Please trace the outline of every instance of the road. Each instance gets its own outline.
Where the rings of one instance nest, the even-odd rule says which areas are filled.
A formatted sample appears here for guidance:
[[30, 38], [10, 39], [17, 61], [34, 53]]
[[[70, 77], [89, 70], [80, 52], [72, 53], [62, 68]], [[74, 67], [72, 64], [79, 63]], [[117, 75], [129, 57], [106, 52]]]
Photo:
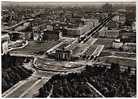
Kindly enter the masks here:
[[93, 88], [91, 89], [95, 91], [95, 93], [97, 93], [100, 97], [104, 98], [105, 96], [101, 94], [103, 93], [101, 93], [92, 85], [88, 82], [87, 81], [87, 85], [91, 88]]
[[[34, 62], [32, 64], [33, 68], [36, 70], [32, 76], [25, 80], [21, 81], [11, 88], [5, 92], [3, 93], [2, 97], [6, 98], [8, 97], [12, 98], [23, 97], [32, 97], [32, 95], [42, 87], [52, 76], [58, 73], [62, 74], [67, 73], [80, 72], [84, 69], [86, 65], [91, 65], [95, 63], [91, 61], [85, 61], [67, 62], [63, 62], [51, 61], [51, 62], [44, 59], [36, 58], [36, 56], [34, 55], [26, 55], [18, 53], [20, 54], [15, 54], [16, 55], [20, 55], [26, 57], [34, 57]], [[93, 34], [97, 33], [103, 26], [105, 24], [112, 18], [110, 17], [109, 17], [105, 19], [104, 22], [99, 25], [93, 30], [91, 32], [87, 32], [86, 36], [82, 42], [85, 42], [91, 38]], [[102, 50], [104, 46], [98, 46], [95, 51], [94, 51], [92, 55], [96, 56], [100, 55], [99, 54]], [[32, 50], [31, 53], [35, 50], [37, 50], [36, 48], [39, 48], [41, 50], [43, 50], [39, 47], [38, 47], [38, 43], [36, 47], [36, 43], [35, 46], [27, 47], [28, 49], [23, 48], [25, 49], [23, 50], [29, 51], [27, 50]], [[43, 47], [45, 46], [41, 46], [45, 51], [48, 50], [48, 51], [49, 52], [55, 49], [58, 45], [52, 48], [53, 44], [51, 46], [46, 49], [46, 48]], [[10, 28], [16, 27], [16, 26], [24, 23], [24, 21], [16, 25]], [[94, 39], [91, 44], [92, 44], [98, 39]], [[14, 54], [13, 52], [11, 55], [14, 55]], [[99, 93], [96, 89], [95, 90]], [[48, 43], [45, 44], [48, 45]], [[59, 46], [61, 44], [60, 42]], [[45, 79], [42, 78], [45, 77]], [[35, 49], [33, 50], [34, 47]], [[42, 75], [45, 74], [47, 75]], [[57, 44], [56, 42], [55, 44]], [[39, 45], [40, 47], [40, 43]], [[51, 49], [49, 50], [47, 49]], [[50, 43], [49, 44], [50, 46]]]
[[10, 30], [14, 29], [19, 26], [27, 22], [30, 22], [34, 20], [32, 19], [25, 19], [27, 20], [23, 20], [16, 24], [10, 27], [3, 29], [6, 30]]
[[51, 61], [51, 62], [44, 59], [38, 58], [36, 59], [35, 57], [34, 62], [34, 67], [32, 68], [36, 68], [34, 69], [41, 71], [45, 71], [49, 72], [49, 71], [54, 73], [55, 72], [67, 73], [68, 72], [78, 72], [82, 70], [84, 67], [85, 69], [84, 62], [79, 62], [81, 61], [77, 62], [66, 62], [68, 61], [63, 62]]
[[[25, 80], [21, 81], [14, 86], [9, 89], [8, 92], [4, 92], [2, 96], [6, 98], [6, 97], [15, 98], [13, 97], [18, 97], [28, 88], [35, 82], [38, 80], [36, 79], [27, 79], [29, 80]], [[15, 88], [15, 86], [16, 86], [16, 87]], [[6, 93], [6, 94], [5, 95], [5, 93]]]
[[98, 26], [91, 30], [92, 31], [87, 32], [87, 34], [86, 34], [81, 38], [84, 38], [80, 41], [83, 43], [84, 43], [88, 40], [102, 28], [104, 27], [104, 25], [108, 23], [114, 16], [115, 15], [112, 15], [108, 17], [103, 20]]
[[93, 53], [91, 54], [95, 57], [99, 56], [102, 51], [104, 47], [104, 45], [97, 45], [97, 47]]
[[28, 97], [26, 98], [32, 97], [32, 95], [42, 87], [53, 75], [43, 78], [39, 79], [32, 76], [25, 80], [21, 81], [12, 87], [1, 95], [3, 96], [1, 97], [6, 98], [14, 98], [21, 97], [19, 98], [24, 97]]

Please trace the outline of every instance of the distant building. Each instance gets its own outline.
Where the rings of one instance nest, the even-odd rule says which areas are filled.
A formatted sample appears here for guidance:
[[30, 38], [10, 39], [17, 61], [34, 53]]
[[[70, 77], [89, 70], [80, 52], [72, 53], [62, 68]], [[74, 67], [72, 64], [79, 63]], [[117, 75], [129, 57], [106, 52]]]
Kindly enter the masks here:
[[119, 21], [121, 25], [124, 25], [126, 21], [126, 16], [124, 14], [120, 14], [119, 17]]
[[59, 38], [59, 33], [60, 35], [59, 31], [51, 31], [46, 29], [46, 30], [43, 31], [44, 35], [43, 33], [43, 40], [58, 40]]
[[47, 25], [47, 30], [49, 31], [53, 31], [53, 26], [51, 25]]
[[120, 34], [120, 31], [119, 33], [120, 30], [104, 30], [99, 32], [99, 37], [108, 38], [118, 38]]
[[69, 19], [71, 23], [76, 24], [82, 23], [81, 22], [81, 17], [74, 17]]
[[29, 22], [28, 22], [24, 23], [25, 24], [18, 26], [16, 29], [15, 27], [15, 31], [25, 31], [29, 28], [31, 27], [31, 23]]
[[102, 20], [108, 17], [108, 13], [104, 12], [99, 12], [101, 13], [97, 12], [96, 12], [94, 16], [100, 21], [98, 22], [102, 22]]
[[120, 13], [126, 13], [127, 12], [126, 9], [118, 9], [117, 12]]
[[25, 37], [25, 33], [13, 31], [14, 32], [10, 32], [9, 34], [10, 38], [11, 41], [15, 41], [20, 39], [24, 39], [28, 37]]
[[136, 31], [136, 22], [132, 22], [132, 30], [135, 31]]
[[34, 27], [33, 32], [33, 36], [34, 40], [40, 40], [38, 41], [49, 40], [58, 40], [59, 38], [59, 34], [61, 33], [57, 30], [54, 30], [54, 27], [52, 25], [48, 25], [47, 24], [46, 29], [40, 30], [40, 28], [38, 27]]
[[111, 63], [109, 64], [113, 63], [118, 64], [121, 66], [123, 66], [127, 68], [129, 67], [132, 68], [136, 68], [136, 59], [134, 58], [123, 57], [113, 56], [104, 56], [106, 57], [102, 57], [101, 56], [100, 61], [102, 61], [106, 63]]
[[112, 45], [112, 47], [117, 49], [121, 48], [123, 51], [136, 52], [136, 43], [126, 43], [114, 41]]
[[98, 26], [99, 22], [100, 21], [96, 18], [92, 18], [94, 19], [80, 19], [85, 22], [83, 23], [87, 25], [93, 27], [94, 27]]
[[104, 25], [107, 27], [108, 27], [109, 30], [114, 29], [118, 29], [119, 27], [119, 22], [111, 20], [110, 20], [108, 24]]
[[79, 36], [86, 32], [88, 30], [87, 27], [88, 26], [83, 26], [85, 27], [72, 28], [65, 28], [67, 31], [67, 35], [70, 36]]
[[88, 23], [87, 21], [87, 24], [80, 27], [72, 28], [67, 28], [66, 26], [65, 30], [66, 28], [66, 34], [67, 36], [71, 36], [74, 37], [79, 36], [83, 34], [91, 29], [96, 25], [92, 23], [94, 22], [90, 22]]
[[119, 15], [117, 15], [113, 17], [112, 20], [112, 21], [119, 22]]
[[124, 25], [126, 21], [126, 11], [127, 13], [126, 9], [119, 9], [118, 12], [120, 25]]
[[123, 46], [123, 50], [125, 51], [136, 52], [136, 43], [125, 43]]
[[114, 41], [112, 47], [117, 49], [122, 48], [123, 44], [122, 42]]
[[132, 31], [129, 31], [123, 30], [121, 31], [120, 32], [120, 36], [121, 42], [125, 42], [124, 43], [126, 42], [130, 42], [135, 43], [136, 41], [136, 32]]
[[111, 48], [113, 44], [114, 39], [110, 38], [97, 38], [96, 43], [95, 41], [94, 45], [104, 45], [105, 50], [107, 48]]

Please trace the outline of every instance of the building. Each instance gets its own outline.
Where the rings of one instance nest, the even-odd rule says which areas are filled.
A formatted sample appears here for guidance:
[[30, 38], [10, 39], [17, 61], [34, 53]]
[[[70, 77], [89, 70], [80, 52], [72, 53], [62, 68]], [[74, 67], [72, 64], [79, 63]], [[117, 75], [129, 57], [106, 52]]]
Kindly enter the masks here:
[[46, 27], [48, 31], [53, 31], [54, 29], [55, 28], [51, 25], [47, 25]]
[[12, 32], [9, 32], [10, 39], [11, 41], [15, 41], [20, 39], [24, 39], [27, 38], [25, 34], [27, 33], [18, 32], [14, 31], [10, 31]]
[[8, 50], [8, 44], [10, 40], [10, 36], [7, 34], [5, 34], [1, 36], [1, 53], [3, 54], [7, 54]]
[[99, 20], [96, 18], [90, 19], [86, 19], [82, 18], [81, 20], [85, 22], [83, 23], [89, 26], [94, 27], [95, 27], [99, 25]]
[[125, 66], [126, 68], [130, 67], [131, 68], [136, 68], [136, 59], [134, 58], [121, 57], [115, 56], [104, 56], [106, 57], [102, 57], [101, 56], [100, 61], [104, 61], [103, 62], [111, 64], [111, 63], [118, 64], [121, 66]]
[[42, 41], [45, 40], [58, 40], [59, 38], [59, 34], [61, 33], [57, 30], [55, 30], [53, 25], [45, 25], [47, 26], [44, 25], [46, 28], [42, 30], [38, 27], [34, 27], [33, 30], [33, 39], [36, 40]]
[[99, 32], [99, 37], [106, 38], [118, 38], [120, 35], [120, 30], [104, 30]]
[[119, 15], [117, 15], [113, 17], [112, 20], [112, 21], [119, 22]]
[[43, 31], [43, 40], [58, 40], [59, 38], [59, 33], [60, 35], [59, 31], [54, 30], [56, 31], [51, 31], [46, 29], [46, 30]]
[[136, 22], [132, 22], [132, 29], [135, 33], [136, 31]]
[[123, 44], [122, 42], [114, 41], [112, 47], [117, 49], [122, 48]]
[[121, 25], [124, 25], [126, 21], [126, 16], [124, 14], [120, 14], [119, 17], [119, 21]]
[[125, 43], [125, 42], [129, 42], [134, 43], [136, 42], [136, 32], [132, 31], [130, 31], [122, 30], [121, 32], [120, 30], [120, 35], [121, 41]]
[[123, 50], [125, 51], [136, 52], [136, 43], [125, 43], [123, 46]]
[[17, 31], [24, 32], [33, 30], [32, 29], [32, 23], [30, 21], [34, 20], [32, 19], [33, 20], [29, 19], [31, 20], [26, 20], [29, 22], [22, 22], [17, 24], [17, 27], [16, 25], [14, 26], [13, 27], [14, 30]]
[[40, 36], [40, 29], [37, 27], [33, 27], [33, 40], [36, 40], [34, 41], [39, 40]]
[[55, 53], [55, 56], [56, 60], [61, 60], [66, 61], [71, 60], [71, 52], [69, 50], [65, 50], [64, 48], [62, 49], [57, 49]]
[[67, 36], [71, 36], [74, 37], [79, 36], [83, 34], [91, 29], [96, 25], [92, 23], [94, 22], [90, 22], [88, 23], [87, 21], [87, 24], [80, 27], [70, 28], [66, 27], [65, 30], [66, 28], [66, 34]]
[[118, 12], [119, 17], [119, 21], [120, 25], [124, 25], [126, 21], [126, 11], [127, 13], [126, 9], [119, 9]]
[[111, 20], [110, 20], [108, 24], [105, 25], [109, 30], [116, 29], [120, 28], [119, 27], [119, 22]]

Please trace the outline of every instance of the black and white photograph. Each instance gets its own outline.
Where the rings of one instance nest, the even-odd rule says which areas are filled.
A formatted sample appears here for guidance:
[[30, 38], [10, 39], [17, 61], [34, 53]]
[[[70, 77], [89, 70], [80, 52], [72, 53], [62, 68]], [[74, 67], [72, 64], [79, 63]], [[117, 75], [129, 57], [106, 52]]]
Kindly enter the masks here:
[[1, 97], [4, 98], [117, 98], [136, 98], [137, 94], [136, 77], [137, 79], [136, 60], [136, 2], [66, 2], [33, 2], [33, 0], [28, 2], [22, 1], [12, 1], [8, 0], [6, 1], [1, 1]]

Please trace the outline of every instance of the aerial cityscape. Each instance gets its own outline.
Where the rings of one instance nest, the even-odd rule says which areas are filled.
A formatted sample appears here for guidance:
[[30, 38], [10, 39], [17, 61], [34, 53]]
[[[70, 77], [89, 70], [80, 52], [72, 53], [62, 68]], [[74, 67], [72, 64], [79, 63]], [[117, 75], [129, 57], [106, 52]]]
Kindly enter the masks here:
[[2, 5], [1, 12], [1, 55], [2, 61], [1, 66], [2, 82], [1, 86], [2, 90], [2, 97], [5, 98], [48, 98], [46, 97], [56, 98], [91, 97], [89, 98], [102, 97], [100, 98], [109, 97], [136, 97], [136, 2], [97, 2], [99, 3], [93, 2], [57, 2], [53, 3], [47, 2], [16, 2], [4, 1], [0, 4]]

